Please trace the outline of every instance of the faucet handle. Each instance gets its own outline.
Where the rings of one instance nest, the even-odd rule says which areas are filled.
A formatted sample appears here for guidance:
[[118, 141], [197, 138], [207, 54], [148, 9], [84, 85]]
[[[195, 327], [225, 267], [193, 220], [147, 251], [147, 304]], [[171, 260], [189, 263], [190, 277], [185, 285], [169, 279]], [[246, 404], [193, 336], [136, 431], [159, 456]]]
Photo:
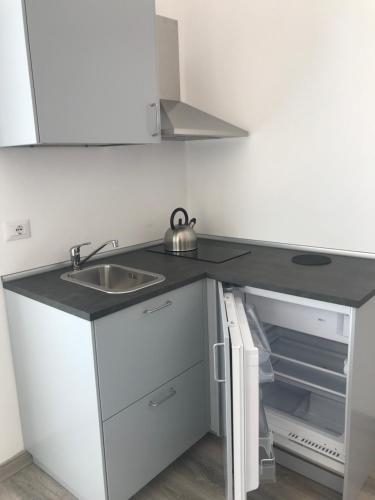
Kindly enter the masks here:
[[72, 265], [74, 270], [78, 270], [79, 269], [81, 260], [80, 249], [83, 246], [89, 245], [92, 243], [90, 242], [86, 242], [84, 243], [78, 244], [70, 248], [70, 257]]
[[77, 255], [75, 254], [79, 253], [80, 249], [82, 246], [91, 245], [91, 242], [84, 242], [86, 243], [82, 243], [72, 246], [70, 249], [70, 254], [73, 255]]

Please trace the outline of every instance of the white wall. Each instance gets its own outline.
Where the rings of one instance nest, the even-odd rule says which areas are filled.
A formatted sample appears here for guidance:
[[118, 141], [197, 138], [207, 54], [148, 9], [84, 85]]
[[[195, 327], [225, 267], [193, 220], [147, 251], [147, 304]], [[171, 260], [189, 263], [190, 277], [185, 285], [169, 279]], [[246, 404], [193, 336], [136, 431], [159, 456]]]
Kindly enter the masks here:
[[[84, 241], [92, 241], [94, 246], [108, 239], [119, 238], [121, 247], [161, 238], [167, 227], [171, 210], [186, 203], [184, 144], [163, 144], [165, 145], [109, 148], [33, 148], [0, 150], [0, 223], [30, 217], [32, 229], [32, 239], [5, 243], [0, 226], [0, 275], [67, 260], [69, 246]], [[15, 387], [3, 301], [0, 295], [0, 463], [23, 449]]]
[[183, 96], [188, 102], [249, 130], [252, 136], [248, 139], [188, 144], [190, 212], [198, 218], [200, 232], [241, 237], [375, 252], [375, 233], [373, 221], [375, 210], [375, 1], [367, 0], [185, 0], [180, 29], [183, 76]]

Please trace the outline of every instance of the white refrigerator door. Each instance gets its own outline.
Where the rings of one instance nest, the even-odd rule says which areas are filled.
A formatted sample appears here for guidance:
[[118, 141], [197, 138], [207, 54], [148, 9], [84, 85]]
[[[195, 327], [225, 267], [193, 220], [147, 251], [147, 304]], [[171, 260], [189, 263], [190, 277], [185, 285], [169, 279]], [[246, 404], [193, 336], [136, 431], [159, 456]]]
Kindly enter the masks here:
[[[259, 353], [253, 341], [243, 304], [240, 297], [231, 292], [224, 292], [220, 282], [218, 288], [220, 307], [219, 311], [223, 338], [224, 356], [225, 380], [220, 380], [215, 372], [216, 380], [225, 384], [225, 429], [227, 444], [226, 449], [227, 483], [227, 500], [245, 500], [248, 492], [256, 490], [259, 486]], [[217, 355], [218, 343], [214, 348]]]

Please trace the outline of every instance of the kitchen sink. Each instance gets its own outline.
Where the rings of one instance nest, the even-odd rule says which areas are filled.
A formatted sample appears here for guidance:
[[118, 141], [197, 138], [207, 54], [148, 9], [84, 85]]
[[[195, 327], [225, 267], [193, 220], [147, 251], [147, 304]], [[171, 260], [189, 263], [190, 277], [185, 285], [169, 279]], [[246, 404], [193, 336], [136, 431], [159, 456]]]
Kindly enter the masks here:
[[164, 281], [165, 277], [159, 274], [114, 264], [103, 264], [79, 270], [67, 272], [62, 275], [61, 279], [83, 286], [111, 294], [122, 294], [137, 291]]

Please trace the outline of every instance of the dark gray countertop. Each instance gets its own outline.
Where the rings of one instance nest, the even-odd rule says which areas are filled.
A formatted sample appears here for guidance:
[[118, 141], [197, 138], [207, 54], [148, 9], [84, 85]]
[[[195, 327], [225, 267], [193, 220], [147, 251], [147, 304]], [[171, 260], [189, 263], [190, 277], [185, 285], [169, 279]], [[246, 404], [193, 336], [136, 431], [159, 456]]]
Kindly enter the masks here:
[[306, 267], [291, 263], [292, 257], [303, 252], [264, 246], [210, 240], [213, 245], [228, 245], [232, 247], [250, 249], [251, 253], [220, 264], [211, 263], [149, 252], [145, 249], [115, 255], [102, 259], [93, 261], [89, 265], [105, 262], [109, 262], [137, 268], [165, 275], [166, 280], [160, 284], [129, 294], [114, 295], [108, 294], [61, 280], [59, 276], [70, 268], [60, 269], [4, 282], [4, 288], [88, 320], [94, 320], [135, 304], [205, 277], [211, 277], [217, 280], [238, 285], [247, 285], [290, 294], [358, 308], [375, 295], [375, 260], [353, 257], [331, 255], [332, 261], [331, 265]]

